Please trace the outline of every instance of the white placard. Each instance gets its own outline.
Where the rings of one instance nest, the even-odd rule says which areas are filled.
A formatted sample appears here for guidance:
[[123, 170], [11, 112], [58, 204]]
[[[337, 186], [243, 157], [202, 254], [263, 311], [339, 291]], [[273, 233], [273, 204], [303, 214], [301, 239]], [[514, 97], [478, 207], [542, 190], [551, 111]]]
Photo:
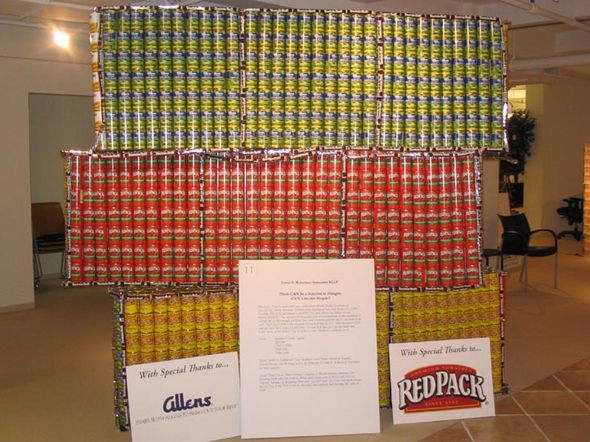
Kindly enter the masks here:
[[495, 414], [489, 338], [466, 339], [390, 344], [390, 364], [393, 418], [394, 424], [435, 421], [490, 416]]
[[239, 381], [237, 352], [136, 365], [127, 367], [127, 375], [131, 430], [133, 442], [141, 442], [183, 441], [187, 442], [210, 441], [239, 435]]
[[242, 438], [376, 433], [380, 431], [377, 368], [374, 269], [373, 260], [296, 260], [240, 261], [239, 275], [240, 295], [240, 357], [242, 420]]

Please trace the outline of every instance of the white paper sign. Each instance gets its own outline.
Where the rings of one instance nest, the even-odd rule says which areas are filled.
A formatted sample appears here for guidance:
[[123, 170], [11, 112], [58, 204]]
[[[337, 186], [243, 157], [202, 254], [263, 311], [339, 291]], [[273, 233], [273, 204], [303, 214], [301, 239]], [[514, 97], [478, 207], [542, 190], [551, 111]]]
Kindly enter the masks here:
[[376, 433], [380, 431], [378, 394], [374, 270], [373, 260], [351, 260], [290, 260], [240, 261], [240, 357], [242, 420], [242, 438]]
[[450, 340], [390, 344], [390, 364], [393, 418], [394, 424], [434, 421], [490, 416], [495, 414], [489, 338]]
[[183, 441], [187, 442], [210, 441], [239, 435], [239, 381], [237, 352], [227, 353], [131, 366], [127, 367], [127, 376], [132, 438], [134, 442]]

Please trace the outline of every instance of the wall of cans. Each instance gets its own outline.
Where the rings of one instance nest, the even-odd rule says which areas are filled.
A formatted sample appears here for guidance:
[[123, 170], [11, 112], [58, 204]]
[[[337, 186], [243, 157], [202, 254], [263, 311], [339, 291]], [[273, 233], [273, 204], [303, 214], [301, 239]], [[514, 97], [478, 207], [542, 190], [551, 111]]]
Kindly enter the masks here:
[[67, 276], [69, 284], [126, 284], [111, 290], [115, 307], [114, 343], [116, 420], [121, 429], [129, 429], [125, 374], [126, 365], [237, 350], [237, 264], [239, 259], [375, 258], [379, 386], [380, 405], [390, 405], [388, 343], [469, 337], [491, 337], [495, 391], [502, 389], [503, 283], [498, 274], [481, 275], [480, 151], [505, 149], [506, 86], [505, 29], [498, 19], [353, 11], [278, 10], [172, 7], [105, 7], [91, 14], [90, 25], [97, 144], [91, 152], [65, 151], [66, 169]]
[[383, 148], [397, 150], [503, 150], [506, 146], [504, 122], [506, 115], [504, 28], [499, 20], [490, 18], [418, 15], [372, 12], [302, 10], [249, 10], [172, 7], [118, 7], [100, 8], [91, 16], [96, 128], [103, 133], [97, 150], [189, 149], [306, 149], [320, 146], [333, 147]]
[[182, 152], [102, 155], [83, 152], [66, 152], [67, 188], [67, 258], [68, 280], [71, 284], [108, 283], [174, 283], [237, 284], [239, 259], [292, 259], [375, 258], [376, 286], [410, 289], [431, 289], [479, 285], [481, 281], [480, 258], [480, 163], [478, 154], [466, 153], [445, 155], [384, 153], [375, 151], [347, 150], [315, 150], [305, 152], [257, 155]]
[[[129, 430], [129, 421], [125, 367], [134, 364], [239, 350], [237, 290], [233, 289], [215, 289], [192, 286], [179, 288], [159, 287], [128, 287], [110, 289], [114, 304], [113, 352], [115, 364], [114, 374], [116, 423], [121, 430]], [[484, 277], [484, 285], [478, 289], [467, 289], [438, 292], [410, 293], [388, 290], [376, 290], [377, 346], [380, 407], [390, 407], [389, 348], [389, 342], [412, 342], [435, 339], [450, 339], [470, 337], [487, 337], [491, 338], [494, 385], [494, 392], [501, 392], [503, 387], [503, 346], [504, 294], [503, 276], [488, 272]]]

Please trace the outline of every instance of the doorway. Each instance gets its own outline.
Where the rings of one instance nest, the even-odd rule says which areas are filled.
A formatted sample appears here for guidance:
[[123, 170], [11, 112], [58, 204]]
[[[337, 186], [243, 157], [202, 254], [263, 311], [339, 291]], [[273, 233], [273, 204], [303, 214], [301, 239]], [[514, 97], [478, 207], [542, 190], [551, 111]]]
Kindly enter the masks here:
[[[59, 202], [65, 211], [64, 172], [64, 166], [60, 151], [68, 149], [89, 150], [94, 141], [94, 127], [93, 100], [92, 96], [81, 96], [32, 93], [29, 96], [29, 132], [31, 199], [31, 203], [52, 202]], [[52, 253], [41, 255], [41, 264], [45, 278], [59, 276], [61, 265], [61, 253]]]

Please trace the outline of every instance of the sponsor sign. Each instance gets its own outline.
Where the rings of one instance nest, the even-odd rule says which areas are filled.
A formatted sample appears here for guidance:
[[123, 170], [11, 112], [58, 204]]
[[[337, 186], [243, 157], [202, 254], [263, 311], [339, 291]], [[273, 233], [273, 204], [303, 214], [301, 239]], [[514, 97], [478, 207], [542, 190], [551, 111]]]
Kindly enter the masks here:
[[380, 432], [380, 426], [377, 367], [374, 260], [279, 260], [239, 261], [240, 304], [240, 359], [242, 414], [242, 438], [249, 438], [355, 434]]
[[181, 440], [187, 442], [211, 441], [239, 435], [239, 382], [237, 352], [128, 366], [127, 376], [132, 438], [134, 442], [155, 442]]
[[390, 344], [390, 355], [393, 419], [395, 424], [434, 421], [475, 417], [491, 416], [495, 414], [489, 338], [467, 339]]

